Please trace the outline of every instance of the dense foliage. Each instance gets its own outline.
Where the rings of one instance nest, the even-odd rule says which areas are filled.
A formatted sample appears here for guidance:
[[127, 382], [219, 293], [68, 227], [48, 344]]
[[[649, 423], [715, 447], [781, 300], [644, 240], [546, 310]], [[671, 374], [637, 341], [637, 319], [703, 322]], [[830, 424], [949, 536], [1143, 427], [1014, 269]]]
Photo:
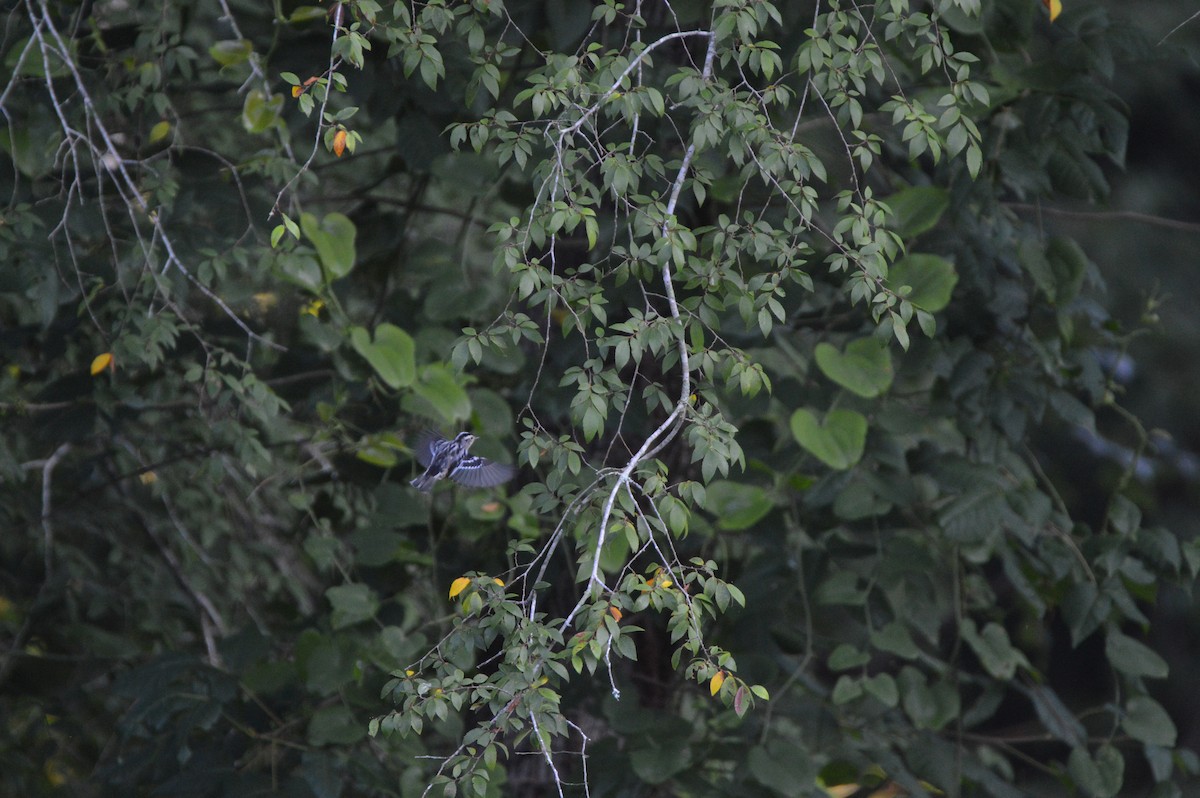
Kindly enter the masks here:
[[[1149, 295], [1142, 320], [1114, 319], [1086, 247], [1020, 210], [1039, 202], [1106, 198], [1106, 165], [1123, 163], [1129, 122], [1109, 82], [1116, 64], [1150, 51], [1135, 31], [1082, 2], [1052, 23], [1036, 0], [605, 2], [221, 3], [21, 0], [8, 11], [4, 42], [2, 217], [0, 512], [0, 790], [6, 794], [341, 795], [848, 795], [852, 785], [914, 795], [1178, 795], [1200, 769], [1155, 690], [1170, 668], [1149, 631], [1160, 591], [1190, 585], [1200, 567], [1200, 545], [1142, 518], [1151, 501], [1140, 457], [1151, 437], [1121, 402], [1123, 356], [1158, 307]], [[480, 434], [475, 452], [520, 466], [515, 483], [476, 492], [441, 484], [429, 499], [409, 486], [417, 437], [430, 428]]]

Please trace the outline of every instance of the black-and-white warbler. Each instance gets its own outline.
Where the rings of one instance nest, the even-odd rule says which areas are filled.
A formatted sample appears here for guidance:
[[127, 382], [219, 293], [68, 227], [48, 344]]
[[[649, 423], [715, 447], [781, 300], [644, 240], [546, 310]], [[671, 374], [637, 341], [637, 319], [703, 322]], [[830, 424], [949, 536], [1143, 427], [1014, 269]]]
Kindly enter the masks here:
[[461, 432], [452, 440], [430, 432], [420, 436], [415, 451], [416, 460], [427, 469], [424, 473], [412, 480], [411, 484], [421, 492], [430, 492], [436, 482], [447, 477], [467, 487], [491, 487], [507, 481], [515, 476], [516, 468], [512, 465], [494, 462], [485, 458], [468, 454], [470, 448], [478, 437], [468, 432]]

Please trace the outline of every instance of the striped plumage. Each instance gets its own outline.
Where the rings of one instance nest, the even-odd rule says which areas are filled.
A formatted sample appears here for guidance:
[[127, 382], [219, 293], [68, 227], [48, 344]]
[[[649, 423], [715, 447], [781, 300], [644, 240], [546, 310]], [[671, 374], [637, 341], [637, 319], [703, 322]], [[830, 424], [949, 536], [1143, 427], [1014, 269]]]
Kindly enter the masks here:
[[417, 460], [426, 469], [424, 473], [412, 480], [411, 484], [421, 492], [430, 492], [437, 481], [447, 478], [467, 487], [491, 487], [507, 481], [515, 476], [516, 470], [514, 466], [495, 462], [482, 457], [470, 455], [468, 450], [478, 437], [468, 432], [461, 432], [451, 440], [429, 431], [420, 437], [415, 452]]

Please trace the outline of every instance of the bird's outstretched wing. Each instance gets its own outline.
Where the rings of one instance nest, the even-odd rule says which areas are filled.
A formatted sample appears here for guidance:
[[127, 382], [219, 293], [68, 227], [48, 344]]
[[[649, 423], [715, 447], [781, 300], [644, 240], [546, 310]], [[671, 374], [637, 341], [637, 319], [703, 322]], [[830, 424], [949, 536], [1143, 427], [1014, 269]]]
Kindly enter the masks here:
[[440, 442], [444, 442], [446, 439], [435, 431], [427, 429], [420, 433], [414, 448], [414, 455], [419, 463], [423, 468], [427, 468], [432, 462], [434, 454], [434, 445]]
[[513, 465], [495, 462], [482, 457], [474, 456], [468, 456], [463, 459], [458, 466], [449, 474], [450, 478], [462, 485], [476, 488], [496, 486], [513, 478], [516, 473], [516, 469]]

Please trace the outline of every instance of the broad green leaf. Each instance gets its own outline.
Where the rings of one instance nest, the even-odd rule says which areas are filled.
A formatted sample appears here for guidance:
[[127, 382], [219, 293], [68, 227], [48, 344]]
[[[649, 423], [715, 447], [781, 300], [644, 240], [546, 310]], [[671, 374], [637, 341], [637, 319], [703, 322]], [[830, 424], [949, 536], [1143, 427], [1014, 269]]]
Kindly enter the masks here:
[[355, 243], [356, 231], [354, 223], [345, 215], [333, 212], [319, 220], [310, 213], [301, 213], [300, 226], [304, 234], [313, 244], [316, 249], [325, 273], [326, 282], [332, 282], [349, 274], [355, 265], [356, 255]]
[[648, 739], [634, 747], [630, 755], [630, 760], [634, 773], [643, 781], [650, 784], [661, 784], [690, 766], [692, 761], [686, 737], [673, 734], [655, 735], [653, 743]]
[[894, 620], [871, 634], [871, 645], [880, 650], [888, 652], [907, 659], [915, 659], [920, 653], [906, 626]]
[[866, 418], [856, 411], [838, 408], [830, 411], [823, 421], [819, 421], [813, 413], [806, 409], [800, 408], [793, 413], [790, 423], [791, 431], [799, 444], [824, 463], [832, 468], [840, 470], [848, 469], [860, 460], [864, 450], [867, 428]]
[[844, 673], [838, 679], [833, 688], [830, 698], [835, 705], [841, 706], [857, 700], [862, 696], [864, 691], [861, 679]]
[[883, 200], [892, 209], [891, 227], [901, 238], [907, 240], [931, 229], [936, 225], [949, 205], [949, 193], [944, 189], [932, 186], [919, 186], [904, 189]]
[[1126, 714], [1122, 722], [1122, 726], [1126, 732], [1136, 739], [1148, 744], [1169, 747], [1176, 745], [1177, 735], [1176, 727], [1168, 714], [1160, 704], [1148, 696], [1135, 696], [1126, 704]]
[[339, 745], [350, 745], [357, 742], [366, 736], [367, 729], [360, 719], [356, 718], [349, 708], [341, 704], [319, 708], [314, 712], [308, 727], [308, 741], [311, 745], [320, 746], [332, 744]]
[[959, 696], [952, 685], [940, 680], [930, 685], [923, 674], [912, 666], [905, 666], [901, 671], [898, 678], [898, 688], [904, 710], [917, 728], [936, 730], [941, 728], [958, 716], [960, 709]]
[[801, 755], [791, 744], [775, 739], [769, 739], [765, 746], [759, 745], [750, 749], [747, 759], [749, 773], [755, 780], [773, 790], [780, 795], [795, 795], [797, 785], [814, 783], [816, 772], [812, 757]]
[[416, 393], [428, 402], [437, 413], [448, 423], [459, 423], [468, 419], [471, 412], [470, 398], [453, 373], [446, 367], [440, 364], [431, 364], [423, 369], [421, 376], [414, 386]]
[[273, 127], [279, 119], [279, 115], [284, 99], [282, 95], [275, 95], [269, 98], [259, 89], [253, 89], [247, 93], [243, 104], [242, 123], [246, 131], [252, 134], [261, 134]]
[[816, 363], [826, 377], [850, 391], [865, 398], [874, 398], [886, 392], [891, 385], [894, 376], [890, 354], [886, 345], [878, 338], [868, 337], [849, 342], [844, 353], [825, 341], [816, 345], [814, 352]]
[[886, 706], [895, 708], [899, 701], [899, 692], [895, 680], [890, 674], [882, 673], [864, 679], [863, 686], [866, 692], [874, 697]]
[[220, 40], [208, 48], [209, 55], [223, 67], [230, 67], [247, 61], [252, 52], [253, 45], [248, 39]]
[[373, 618], [380, 608], [378, 599], [366, 584], [348, 584], [328, 588], [325, 593], [333, 608], [332, 625], [334, 629], [344, 628]]
[[385, 565], [394, 561], [398, 553], [408, 548], [408, 538], [400, 533], [372, 528], [358, 531], [349, 536], [348, 541], [355, 549], [355, 563], [361, 566], [376, 567]]
[[716, 516], [718, 528], [731, 531], [744, 530], [754, 525], [772, 509], [772, 503], [765, 490], [758, 486], [724, 480], [716, 480], [708, 486], [706, 508]]
[[827, 659], [827, 666], [834, 671], [838, 671], [861, 667], [870, 661], [870, 655], [847, 643], [843, 643], [837, 646], [831, 653]]
[[351, 341], [356, 351], [369, 362], [377, 374], [390, 388], [397, 389], [411, 385], [416, 378], [415, 345], [408, 333], [392, 324], [385, 323], [376, 328], [374, 342], [363, 327], [352, 327], [350, 333]]
[[914, 305], [932, 313], [942, 310], [949, 302], [958, 278], [953, 264], [940, 256], [929, 254], [911, 254], [899, 261], [890, 268], [887, 282], [893, 291], [897, 291], [903, 286], [910, 286], [912, 291], [906, 298]]
[[325, 18], [328, 14], [327, 9], [317, 6], [299, 6], [292, 12], [288, 18], [289, 24], [300, 24]]
[[328, 695], [354, 679], [355, 663], [354, 657], [333, 638], [326, 637], [315, 631], [310, 630], [302, 634], [296, 648], [296, 659], [305, 677], [305, 684], [308, 689], [320, 695]]
[[1130, 676], [1156, 678], [1166, 678], [1169, 671], [1168, 663], [1158, 654], [1142, 643], [1115, 630], [1110, 630], [1106, 638], [1105, 652], [1110, 664], [1116, 669]]
[[1068, 759], [1068, 770], [1078, 786], [1088, 795], [1094, 798], [1111, 798], [1119, 793], [1123, 782], [1124, 768], [1124, 759], [1118, 751], [1110, 745], [1105, 745], [1098, 750], [1094, 760], [1085, 747], [1080, 746], [1073, 749]]
[[977, 655], [987, 671], [996, 679], [1010, 680], [1015, 674], [1017, 667], [1031, 668], [1029, 661], [1021, 651], [1013, 647], [1006, 630], [998, 624], [993, 622], [986, 625], [982, 631], [977, 631], [975, 621], [969, 618], [964, 620], [962, 627], [963, 638]]

